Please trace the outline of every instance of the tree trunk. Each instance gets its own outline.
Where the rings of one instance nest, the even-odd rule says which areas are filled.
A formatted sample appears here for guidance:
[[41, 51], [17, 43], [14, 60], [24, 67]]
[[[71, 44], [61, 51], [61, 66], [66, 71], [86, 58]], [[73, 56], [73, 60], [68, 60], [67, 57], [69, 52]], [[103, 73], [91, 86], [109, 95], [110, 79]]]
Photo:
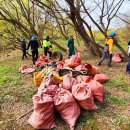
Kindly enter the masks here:
[[62, 51], [65, 53], [67, 52], [67, 50], [54, 41], [51, 41], [51, 43], [55, 45], [57, 47]]

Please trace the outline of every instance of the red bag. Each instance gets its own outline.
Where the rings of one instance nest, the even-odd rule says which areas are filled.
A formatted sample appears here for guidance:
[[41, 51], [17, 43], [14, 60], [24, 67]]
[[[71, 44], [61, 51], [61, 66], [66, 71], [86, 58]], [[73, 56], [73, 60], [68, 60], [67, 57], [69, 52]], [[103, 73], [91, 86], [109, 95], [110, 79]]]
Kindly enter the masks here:
[[117, 53], [112, 57], [112, 61], [118, 63], [122, 62], [121, 56], [122, 58], [123, 56], [123, 54], [121, 53]]
[[85, 67], [88, 69], [87, 71], [89, 75], [94, 75], [98, 73], [98, 68], [97, 67], [87, 63], [86, 65], [85, 63]]
[[43, 54], [41, 55], [40, 55], [37, 61], [35, 66], [39, 67], [45, 64], [48, 64], [48, 57]]
[[56, 127], [56, 125], [54, 119], [54, 102], [52, 97], [47, 94], [43, 94], [45, 95], [34, 95], [33, 98], [34, 110], [28, 121], [28, 123], [29, 123], [36, 129], [51, 129], [55, 127]]
[[97, 108], [97, 107], [94, 103], [92, 93], [90, 87], [87, 86], [85, 82], [84, 84], [83, 82], [76, 85], [73, 85], [72, 88], [72, 93], [73, 95], [77, 100], [79, 104], [83, 109], [88, 110], [96, 110]]
[[41, 83], [40, 87], [38, 89], [38, 94], [44, 93], [42, 94], [48, 94], [52, 96], [53, 97], [54, 97], [58, 88], [58, 86], [56, 85], [51, 85], [47, 86], [45, 83]]
[[87, 71], [88, 70], [85, 65], [85, 64], [81, 65], [80, 65], [75, 68], [75, 70], [80, 71]]
[[54, 102], [56, 110], [59, 112], [63, 120], [68, 124], [71, 129], [72, 130], [74, 130], [74, 127], [78, 118], [80, 114], [80, 109], [78, 105], [73, 97], [73, 96], [69, 91], [62, 88], [58, 89], [58, 90], [54, 98]]
[[38, 61], [43, 61], [48, 62], [48, 57], [43, 54], [41, 54], [38, 59]]
[[63, 68], [63, 67], [65, 63], [65, 61], [59, 61], [55, 64], [57, 64], [57, 68]]
[[77, 54], [76, 52], [76, 54], [71, 56], [71, 57], [68, 61], [67, 65], [72, 68], [74, 68], [81, 64], [81, 55], [79, 51]]
[[102, 102], [103, 102], [103, 93], [104, 89], [103, 85], [98, 82], [99, 81], [94, 80], [90, 80], [90, 82], [88, 82], [88, 85], [91, 89], [94, 97], [97, 101]]
[[101, 73], [100, 74], [96, 74], [94, 77], [94, 81], [95, 80], [101, 83], [108, 81], [109, 79], [105, 74]]
[[71, 90], [72, 86], [74, 82], [74, 80], [70, 75], [67, 75], [63, 76], [63, 81], [62, 88], [66, 89]]
[[82, 81], [87, 83], [88, 82], [90, 81], [91, 77], [91, 76], [80, 75], [75, 78], [80, 82], [82, 82]]
[[23, 66], [25, 67], [22, 67], [18, 70], [22, 73], [31, 73], [35, 71], [36, 70], [32, 68], [27, 66]]
[[61, 81], [52, 75], [50, 75], [43, 80], [43, 81], [47, 86], [52, 85], [58, 85]]

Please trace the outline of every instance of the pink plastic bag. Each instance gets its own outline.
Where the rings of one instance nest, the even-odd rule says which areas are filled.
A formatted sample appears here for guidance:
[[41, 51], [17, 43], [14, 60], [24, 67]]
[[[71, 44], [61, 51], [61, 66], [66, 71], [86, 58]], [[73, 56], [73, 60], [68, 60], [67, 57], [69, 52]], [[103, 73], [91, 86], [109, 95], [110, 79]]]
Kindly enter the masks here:
[[58, 86], [56, 85], [51, 85], [47, 86], [43, 81], [38, 89], [38, 94], [42, 94], [40, 93], [44, 94], [48, 94], [52, 96], [50, 97], [54, 97], [58, 88]]
[[75, 78], [80, 82], [82, 82], [82, 81], [87, 83], [88, 82], [90, 81], [91, 77], [91, 76], [80, 75]]
[[43, 54], [41, 55], [40, 55], [37, 61], [35, 66], [39, 67], [43, 65], [48, 63], [48, 57]]
[[97, 107], [94, 103], [92, 93], [90, 87], [89, 87], [84, 83], [83, 82], [72, 86], [72, 93], [75, 98], [75, 100], [76, 98], [78, 102], [81, 107], [86, 110], [96, 110], [97, 108]]
[[55, 64], [57, 64], [57, 68], [63, 68], [63, 67], [65, 63], [65, 61], [59, 61]]
[[74, 82], [74, 80], [70, 75], [67, 75], [63, 76], [63, 79], [62, 88], [66, 89], [71, 90], [72, 86]]
[[43, 81], [47, 86], [52, 85], [58, 85], [61, 81], [56, 78], [52, 75], [50, 75], [43, 80]]
[[94, 77], [94, 81], [95, 80], [101, 83], [108, 81], [109, 79], [105, 74], [101, 73], [100, 74], [96, 74]]
[[103, 102], [103, 93], [104, 89], [103, 85], [98, 82], [99, 81], [94, 80], [90, 80], [90, 82], [88, 82], [88, 85], [91, 89], [94, 97], [97, 101], [102, 102]]
[[62, 88], [59, 88], [57, 92], [55, 97], [54, 98], [54, 102], [56, 110], [59, 112], [62, 118], [69, 126], [71, 130], [74, 130], [74, 127], [78, 118], [80, 114], [80, 109], [78, 105], [73, 97], [73, 96], [69, 91]]
[[28, 121], [28, 123], [32, 125], [35, 129], [51, 129], [55, 127], [56, 127], [55, 121], [54, 118], [54, 102], [52, 97], [47, 94], [43, 94], [45, 95], [34, 95], [33, 98], [34, 110]]
[[122, 62], [121, 56], [122, 58], [123, 54], [121, 53], [117, 53], [112, 57], [112, 61], [118, 63]]
[[80, 71], [87, 71], [89, 69], [87, 69], [85, 64], [81, 65], [80, 65], [75, 68], [75, 70]]
[[76, 53], [75, 55], [71, 56], [71, 57], [68, 61], [67, 65], [72, 68], [74, 68], [81, 64], [81, 56], [80, 52]]
[[35, 71], [36, 70], [32, 68], [27, 66], [23, 66], [25, 67], [22, 67], [18, 70], [22, 73], [31, 73]]

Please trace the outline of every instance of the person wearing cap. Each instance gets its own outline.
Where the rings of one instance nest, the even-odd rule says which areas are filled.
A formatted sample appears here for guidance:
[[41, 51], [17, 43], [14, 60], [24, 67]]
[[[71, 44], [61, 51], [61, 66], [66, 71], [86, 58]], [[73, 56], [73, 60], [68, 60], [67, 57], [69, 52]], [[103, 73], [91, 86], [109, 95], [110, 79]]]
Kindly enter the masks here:
[[52, 48], [51, 42], [50, 41], [50, 37], [48, 36], [46, 36], [46, 38], [43, 42], [44, 52], [44, 54], [46, 57], [48, 52], [49, 54], [49, 59], [51, 59], [52, 55], [52, 51], [49, 49]]
[[22, 57], [22, 59], [23, 61], [25, 56], [27, 59], [26, 50], [26, 41], [25, 37], [22, 37], [21, 42], [21, 46], [23, 54]]
[[69, 49], [68, 52], [68, 58], [69, 58], [73, 55], [75, 55], [74, 44], [74, 40], [73, 35], [70, 35], [70, 36], [67, 42], [67, 45]]
[[32, 36], [31, 41], [30, 39], [27, 49], [28, 51], [29, 47], [31, 47], [32, 55], [32, 61], [35, 66], [35, 61], [37, 61], [38, 57], [38, 51], [39, 43], [36, 36]]
[[107, 56], [108, 58], [108, 67], [112, 66], [111, 65], [112, 57], [112, 53], [114, 41], [115, 34], [116, 36], [115, 32], [111, 32], [109, 36], [110, 37], [107, 37], [105, 41], [104, 52], [98, 64], [98, 65], [102, 65], [101, 64], [104, 60]]

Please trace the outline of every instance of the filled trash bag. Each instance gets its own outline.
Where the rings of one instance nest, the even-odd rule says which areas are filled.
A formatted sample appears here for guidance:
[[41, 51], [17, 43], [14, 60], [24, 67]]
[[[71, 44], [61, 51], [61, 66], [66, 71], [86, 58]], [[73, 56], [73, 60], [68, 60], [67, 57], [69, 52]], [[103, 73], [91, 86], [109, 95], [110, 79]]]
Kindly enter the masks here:
[[38, 89], [38, 94], [42, 94], [40, 93], [44, 94], [48, 94], [52, 96], [50, 97], [54, 97], [56, 93], [57, 89], [58, 91], [58, 86], [56, 85], [51, 85], [47, 86], [43, 81]]
[[80, 108], [76, 102], [73, 96], [69, 91], [62, 88], [59, 88], [54, 98], [55, 110], [56, 108], [57, 112], [59, 112], [62, 118], [69, 126], [71, 130], [74, 130], [74, 127], [78, 118], [80, 114]]
[[43, 66], [44, 64], [48, 64], [48, 57], [43, 54], [41, 54], [38, 58], [38, 59], [35, 65], [37, 67]]
[[92, 77], [90, 76], [80, 75], [75, 78], [80, 82], [87, 82], [85, 83], [89, 82]]
[[84, 64], [77, 66], [75, 69], [75, 70], [80, 71], [87, 71], [89, 69], [87, 69], [85, 64]]
[[122, 60], [123, 54], [121, 53], [117, 53], [112, 57], [112, 61], [118, 63], [122, 62]]
[[52, 75], [54, 74], [50, 74], [50, 75], [43, 80], [43, 81], [47, 86], [52, 85], [57, 85], [62, 81], [60, 80], [54, 76]]
[[85, 65], [86, 69], [87, 68], [88, 75], [92, 76], [98, 73], [99, 73], [98, 70], [99, 69], [95, 66], [88, 63], [86, 64]]
[[63, 68], [65, 63], [65, 61], [59, 61], [56, 63], [57, 67], [58, 68]]
[[87, 83], [82, 83], [84, 82], [77, 84], [72, 86], [72, 93], [75, 98], [78, 102], [81, 108], [85, 109], [86, 110], [96, 110], [98, 108], [94, 103], [92, 93], [90, 87], [85, 84]]
[[108, 81], [109, 79], [105, 74], [101, 73], [100, 74], [96, 74], [94, 77], [94, 81], [95, 80], [101, 83]]
[[104, 89], [103, 85], [98, 82], [99, 81], [93, 80], [89, 80], [91, 81], [87, 83], [88, 85], [91, 89], [94, 97], [97, 101], [102, 102], [103, 102], [103, 93]]
[[32, 125], [35, 129], [51, 129], [55, 127], [56, 127], [54, 116], [54, 102], [53, 98], [50, 95], [46, 94], [41, 95], [43, 94], [39, 95], [34, 95], [33, 98], [34, 110], [29, 119], [28, 118], [28, 123]]
[[26, 74], [34, 72], [36, 70], [28, 66], [23, 66], [25, 67], [22, 67], [18, 70], [22, 73], [28, 73]]
[[68, 61], [67, 66], [72, 67], [70, 68], [74, 68], [81, 64], [81, 55], [79, 51], [77, 54], [76, 52], [76, 54], [71, 56], [71, 57]]
[[71, 77], [68, 73], [67, 75], [63, 76], [63, 79], [62, 88], [66, 89], [71, 90], [72, 86], [74, 82], [74, 79], [72, 77], [72, 75]]

